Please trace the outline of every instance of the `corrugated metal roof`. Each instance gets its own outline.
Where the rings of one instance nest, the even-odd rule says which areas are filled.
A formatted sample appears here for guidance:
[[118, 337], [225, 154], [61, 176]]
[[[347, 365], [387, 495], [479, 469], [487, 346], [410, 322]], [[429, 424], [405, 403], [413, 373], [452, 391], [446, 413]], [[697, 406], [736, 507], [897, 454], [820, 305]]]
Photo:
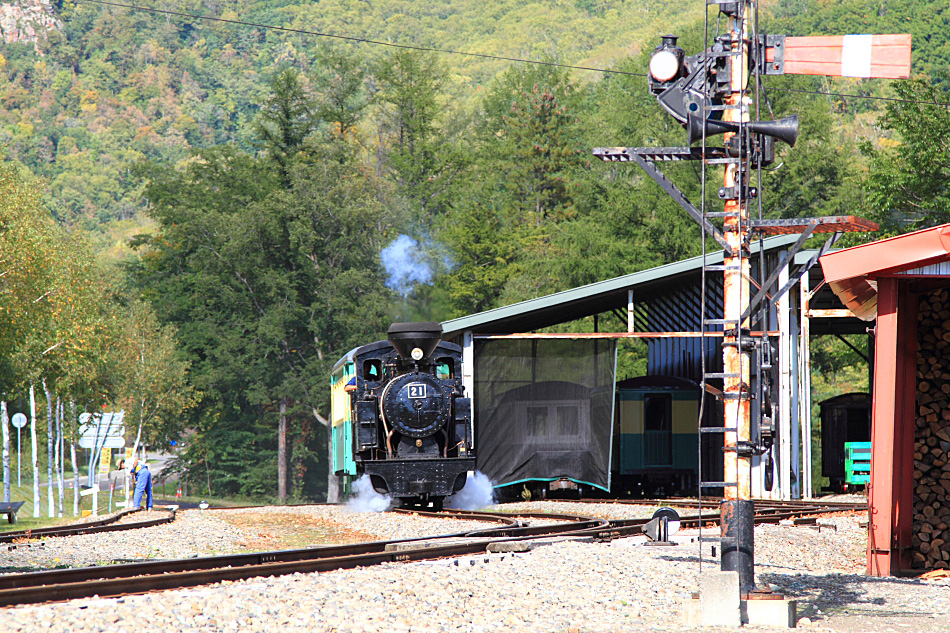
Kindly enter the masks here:
[[[702, 269], [703, 256], [697, 257], [602, 281], [522, 302], [443, 322], [443, 338], [452, 339], [468, 329], [476, 333], [489, 333], [500, 334], [531, 331], [605, 312], [617, 308], [626, 308], [628, 290], [634, 290], [634, 302], [638, 300], [637, 295], [657, 290], [668, 290], [668, 285], [680, 278], [695, 274]], [[780, 249], [791, 245], [798, 239], [798, 235], [783, 235], [764, 240], [765, 251]], [[706, 254], [706, 264], [720, 264], [724, 261], [722, 251]], [[758, 253], [758, 240], [752, 243], [752, 253]]]

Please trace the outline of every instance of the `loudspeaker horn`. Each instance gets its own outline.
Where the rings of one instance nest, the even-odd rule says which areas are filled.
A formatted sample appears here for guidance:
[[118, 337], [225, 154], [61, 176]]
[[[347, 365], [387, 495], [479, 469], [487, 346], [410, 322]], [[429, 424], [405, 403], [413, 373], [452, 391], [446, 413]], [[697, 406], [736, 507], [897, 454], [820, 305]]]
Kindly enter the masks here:
[[[799, 130], [797, 115], [791, 115], [775, 121], [768, 121], [746, 122], [741, 125], [753, 132], [776, 138], [788, 144], [793, 147], [796, 142]], [[739, 129], [738, 123], [710, 119], [705, 121], [705, 132], [707, 136], [725, 133], [731, 131], [736, 133]], [[703, 137], [703, 127], [702, 120], [698, 117], [688, 115], [687, 120], [688, 143], [692, 144]]]

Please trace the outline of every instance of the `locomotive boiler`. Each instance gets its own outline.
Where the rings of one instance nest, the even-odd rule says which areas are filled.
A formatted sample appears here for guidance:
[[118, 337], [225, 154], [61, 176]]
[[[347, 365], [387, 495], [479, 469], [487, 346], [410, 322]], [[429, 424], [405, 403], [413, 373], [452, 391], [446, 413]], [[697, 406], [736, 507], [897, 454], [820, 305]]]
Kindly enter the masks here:
[[441, 509], [444, 498], [464, 487], [468, 471], [475, 469], [470, 398], [465, 396], [462, 381], [462, 351], [458, 345], [441, 341], [442, 331], [439, 322], [392, 323], [385, 340], [355, 348], [334, 365], [331, 381], [332, 407], [332, 468], [347, 486], [360, 476], [367, 475], [375, 491], [389, 495], [401, 506], [430, 506]]

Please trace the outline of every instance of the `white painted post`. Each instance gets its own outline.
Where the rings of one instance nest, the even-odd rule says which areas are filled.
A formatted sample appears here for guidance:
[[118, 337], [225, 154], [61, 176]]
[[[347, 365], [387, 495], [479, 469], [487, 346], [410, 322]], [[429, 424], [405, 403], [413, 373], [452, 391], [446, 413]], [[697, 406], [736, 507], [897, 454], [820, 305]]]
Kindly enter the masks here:
[[[779, 437], [789, 438], [791, 434], [791, 409], [790, 405], [792, 388], [791, 379], [792, 346], [793, 342], [790, 328], [791, 314], [790, 296], [787, 292], [777, 302], [778, 327], [780, 331], [779, 346], [779, 379], [778, 418], [777, 422]], [[781, 270], [778, 280], [778, 287], [784, 287], [789, 278], [789, 267], [787, 263]], [[781, 488], [773, 498], [788, 499], [789, 488]], [[789, 462], [785, 461], [781, 466], [787, 470]]]
[[33, 518], [40, 518], [39, 468], [38, 470], [37, 448], [36, 421], [35, 389], [32, 382], [29, 389], [30, 409], [31, 441], [32, 459], [33, 485]]
[[474, 344], [473, 333], [471, 330], [463, 332], [462, 369], [462, 381], [466, 396], [470, 399], [470, 410], [471, 414], [470, 425], [470, 430], [472, 441], [472, 448], [475, 449], [475, 436], [474, 421], [475, 409], [474, 386]]
[[628, 288], [627, 295], [627, 332], [632, 334], [635, 330], [634, 307], [633, 290]]
[[799, 376], [799, 425], [792, 426], [795, 437], [792, 455], [792, 467], [798, 474], [798, 484], [806, 484], [802, 480], [802, 471], [799, 467], [798, 458], [798, 432], [800, 428], [805, 440], [805, 457], [807, 466], [807, 485], [796, 485], [791, 492], [795, 498], [799, 498], [802, 487], [806, 489], [807, 498], [811, 498], [810, 449], [811, 423], [810, 366], [810, 319], [809, 315], [811, 292], [807, 273], [802, 278], [800, 285], [801, 293], [801, 316]]
[[791, 429], [796, 427], [799, 423], [801, 414], [801, 369], [803, 356], [801, 346], [801, 298], [799, 296], [794, 298], [795, 307], [789, 311], [790, 324], [789, 331], [789, 364], [790, 374], [789, 381], [790, 399], [788, 403], [789, 418], [787, 431], [791, 435]]
[[93, 498], [92, 511], [92, 516], [98, 516], [98, 501], [99, 483], [100, 482], [96, 481], [91, 488], [81, 491], [80, 494], [82, 496], [86, 496], [91, 494]]
[[79, 489], [80, 483], [77, 461], [77, 454], [75, 442], [71, 442], [70, 444], [72, 467], [73, 465], [73, 485], [74, 489], [73, 502], [74, 507], [73, 512], [74, 516], [79, 516]]

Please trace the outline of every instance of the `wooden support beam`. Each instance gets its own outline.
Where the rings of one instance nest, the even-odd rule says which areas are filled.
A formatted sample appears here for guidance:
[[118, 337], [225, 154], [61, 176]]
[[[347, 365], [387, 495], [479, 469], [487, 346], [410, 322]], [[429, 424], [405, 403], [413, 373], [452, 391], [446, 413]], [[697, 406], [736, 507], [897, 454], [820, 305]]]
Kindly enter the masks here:
[[810, 318], [858, 318], [850, 309], [815, 309], [813, 310], [808, 310], [805, 315]]

